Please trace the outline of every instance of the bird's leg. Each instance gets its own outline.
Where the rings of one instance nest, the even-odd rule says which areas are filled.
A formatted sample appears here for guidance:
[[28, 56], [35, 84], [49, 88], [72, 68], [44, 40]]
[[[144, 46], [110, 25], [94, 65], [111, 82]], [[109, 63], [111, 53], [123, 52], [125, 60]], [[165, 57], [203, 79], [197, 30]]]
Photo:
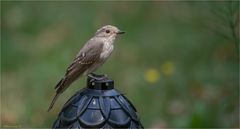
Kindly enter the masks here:
[[87, 74], [89, 75], [87, 76], [91, 78], [90, 82], [94, 82], [92, 81], [96, 80], [95, 74], [93, 73], [89, 73], [91, 74]]
[[94, 73], [90, 73], [89, 75], [88, 73], [88, 77], [92, 78], [91, 82], [95, 80], [99, 81], [105, 79], [106, 77], [106, 75], [101, 76], [103, 75], [98, 75]]
[[94, 73], [91, 73], [87, 75], [90, 75], [90, 77], [97, 77], [98, 75]]

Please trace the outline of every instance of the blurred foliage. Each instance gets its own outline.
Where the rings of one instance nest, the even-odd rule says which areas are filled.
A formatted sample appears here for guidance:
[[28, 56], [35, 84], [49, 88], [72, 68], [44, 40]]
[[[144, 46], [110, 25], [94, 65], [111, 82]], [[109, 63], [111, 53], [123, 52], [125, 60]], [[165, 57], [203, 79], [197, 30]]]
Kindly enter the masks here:
[[[100, 27], [107, 24], [115, 25], [128, 33], [120, 37], [115, 45], [115, 50], [108, 62], [96, 73], [104, 73], [115, 80], [115, 87], [124, 93], [131, 100], [138, 110], [139, 115], [144, 126], [153, 128], [166, 127], [239, 127], [239, 81], [239, 59], [238, 55], [239, 43], [239, 23], [238, 21], [231, 29], [221, 17], [228, 20], [233, 18], [239, 20], [239, 1], [225, 2], [128, 2], [79, 2], [75, 1], [69, 2], [32, 2], [16, 2], [1, 1], [1, 119], [2, 127], [51, 127], [65, 101], [78, 90], [85, 86], [86, 77], [80, 79], [64, 92], [51, 112], [46, 112], [54, 93], [54, 86], [64, 74], [67, 67], [83, 45], [95, 32]], [[230, 15], [218, 10], [227, 10], [230, 6], [235, 6]], [[235, 37], [232, 32], [236, 33]]]

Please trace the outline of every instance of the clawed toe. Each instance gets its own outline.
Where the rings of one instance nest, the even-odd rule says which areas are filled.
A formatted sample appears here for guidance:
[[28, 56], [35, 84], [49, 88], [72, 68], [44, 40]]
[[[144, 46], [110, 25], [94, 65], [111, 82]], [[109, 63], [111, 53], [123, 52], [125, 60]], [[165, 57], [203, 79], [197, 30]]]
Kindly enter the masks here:
[[95, 80], [100, 81], [106, 78], [108, 76], [106, 74], [102, 75], [98, 75], [94, 73], [89, 73], [91, 74], [87, 74], [89, 75], [87, 76], [91, 78], [90, 82], [93, 82]]

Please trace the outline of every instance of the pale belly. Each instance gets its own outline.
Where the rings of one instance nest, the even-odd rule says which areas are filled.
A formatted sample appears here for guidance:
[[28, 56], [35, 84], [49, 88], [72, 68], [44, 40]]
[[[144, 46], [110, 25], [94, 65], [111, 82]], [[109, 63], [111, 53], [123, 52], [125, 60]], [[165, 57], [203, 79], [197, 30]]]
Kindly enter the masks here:
[[104, 46], [103, 51], [100, 56], [101, 59], [105, 60], [110, 56], [112, 52], [114, 47], [112, 46], [114, 45], [108, 45], [110, 46], [105, 45], [105, 48]]
[[98, 69], [101, 65], [105, 63], [108, 58], [111, 54], [113, 50], [114, 46], [112, 45], [106, 46], [106, 44], [103, 48], [103, 51], [100, 56], [100, 60], [99, 61], [94, 63], [89, 69], [84, 72], [84, 75], [88, 75], [89, 73], [93, 72]]

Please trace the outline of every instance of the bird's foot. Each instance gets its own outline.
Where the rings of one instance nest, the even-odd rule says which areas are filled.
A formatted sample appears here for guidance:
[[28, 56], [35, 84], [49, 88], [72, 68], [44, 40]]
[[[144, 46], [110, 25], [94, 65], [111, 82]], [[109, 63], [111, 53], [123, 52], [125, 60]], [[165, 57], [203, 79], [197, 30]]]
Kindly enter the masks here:
[[87, 74], [89, 75], [87, 76], [91, 78], [91, 82], [93, 82], [95, 80], [100, 81], [106, 78], [108, 76], [106, 74], [102, 75], [98, 75], [94, 73], [89, 73], [91, 74]]

